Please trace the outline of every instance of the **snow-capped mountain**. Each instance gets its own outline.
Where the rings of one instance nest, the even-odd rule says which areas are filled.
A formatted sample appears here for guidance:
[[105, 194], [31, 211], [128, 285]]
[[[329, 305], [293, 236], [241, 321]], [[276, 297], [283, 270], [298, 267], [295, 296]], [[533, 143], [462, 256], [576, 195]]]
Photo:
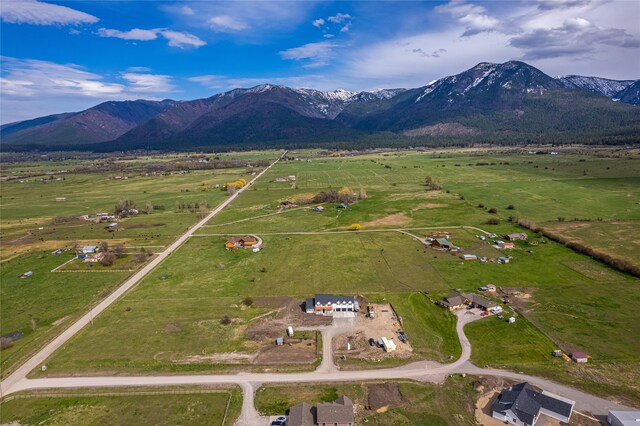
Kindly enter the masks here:
[[597, 77], [582, 76], [576, 75], [570, 75], [566, 76], [561, 76], [556, 79], [566, 88], [590, 90], [592, 92], [601, 94], [611, 98], [615, 98], [617, 94], [635, 82], [637, 80], [614, 80]]
[[[345, 141], [356, 138], [366, 138], [377, 132], [395, 133], [400, 137], [478, 137], [484, 135], [519, 135], [534, 140], [541, 135], [551, 134], [590, 135], [632, 135], [640, 132], [640, 109], [624, 103], [640, 104], [640, 81], [632, 82], [573, 76], [556, 79], [523, 62], [510, 61], [500, 64], [483, 62], [464, 72], [433, 81], [425, 86], [413, 89], [384, 89], [375, 91], [355, 92], [345, 90], [323, 91], [312, 89], [296, 89], [280, 85], [264, 84], [249, 88], [238, 88], [206, 98], [187, 101], [166, 101], [155, 103], [146, 101], [110, 102], [79, 113], [56, 115], [2, 126], [2, 144], [42, 147], [62, 144], [92, 150], [95, 143], [108, 140], [103, 149], [178, 149], [190, 147], [233, 146], [273, 143], [280, 141]], [[75, 129], [89, 126], [102, 132], [78, 133]], [[608, 96], [620, 101], [613, 103]]]

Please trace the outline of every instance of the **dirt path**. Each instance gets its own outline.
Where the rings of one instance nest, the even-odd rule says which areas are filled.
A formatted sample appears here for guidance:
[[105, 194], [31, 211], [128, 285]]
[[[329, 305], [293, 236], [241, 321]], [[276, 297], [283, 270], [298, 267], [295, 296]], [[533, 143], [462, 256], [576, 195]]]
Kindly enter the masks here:
[[40, 350], [0, 383], [0, 396], [10, 393], [16, 384], [24, 380], [29, 372], [38, 367], [59, 348], [63, 345], [102, 312], [133, 287], [185, 242], [198, 230], [219, 213], [232, 202], [244, 191], [279, 161], [286, 154], [286, 150], [281, 157], [254, 177], [249, 183], [228, 198], [219, 205], [203, 219], [184, 233], [160, 254], [127, 280], [117, 289]]

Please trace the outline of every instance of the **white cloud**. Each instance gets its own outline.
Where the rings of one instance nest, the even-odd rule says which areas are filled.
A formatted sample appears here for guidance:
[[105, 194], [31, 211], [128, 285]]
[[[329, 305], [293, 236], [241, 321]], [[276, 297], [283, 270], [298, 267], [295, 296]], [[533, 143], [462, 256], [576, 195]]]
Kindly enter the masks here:
[[194, 13], [193, 9], [188, 6], [185, 5], [180, 8], [180, 13], [186, 16], [189, 16], [194, 15], [195, 11]]
[[231, 16], [227, 15], [218, 15], [220, 16], [215, 16], [209, 19], [209, 23], [212, 29], [216, 31], [222, 32], [237, 31], [241, 31], [249, 28], [247, 24], [240, 20]]
[[169, 46], [184, 48], [190, 46], [197, 48], [206, 45], [206, 42], [205, 42], [196, 36], [185, 32], [180, 32], [169, 30], [161, 30], [160, 33], [163, 37], [169, 41]]
[[336, 15], [328, 17], [327, 20], [330, 22], [338, 24], [342, 23], [351, 19], [351, 15], [342, 13], [337, 13]]
[[[59, 64], [51, 62], [31, 59], [19, 59], [7, 57], [2, 57], [3, 67], [3, 95], [9, 94], [22, 97], [39, 96], [45, 94], [67, 94], [80, 96], [99, 97], [122, 93], [124, 89], [123, 85], [115, 83], [108, 83], [101, 81], [104, 77], [86, 71], [76, 64]], [[9, 89], [11, 93], [5, 92], [4, 88]]]
[[121, 77], [129, 83], [129, 89], [134, 92], [151, 93], [164, 93], [174, 91], [175, 87], [171, 82], [171, 77], [167, 75], [132, 73], [128, 72], [121, 74]]
[[312, 25], [318, 28], [322, 27], [325, 23], [325, 20], [322, 18], [317, 18], [319, 19], [315, 19], [312, 23]]
[[293, 60], [302, 60], [307, 62], [303, 65], [307, 68], [314, 68], [327, 65], [333, 53], [333, 49], [337, 47], [337, 45], [330, 41], [322, 41], [324, 42], [311, 43], [300, 46], [301, 47], [292, 48], [279, 52], [280, 56], [284, 59]]
[[120, 75], [121, 82], [107, 81], [104, 76], [90, 72], [76, 64], [62, 64], [32, 59], [20, 59], [9, 57], [0, 57], [3, 65], [0, 83], [1, 122], [4, 123], [67, 111], [76, 111], [88, 108], [106, 100], [119, 100], [136, 99], [142, 96], [147, 99], [158, 99], [160, 94], [171, 92], [175, 89], [169, 76], [163, 75], [136, 73], [128, 71]]
[[157, 29], [153, 29], [147, 30], [135, 28], [128, 31], [121, 31], [113, 29], [100, 28], [97, 32], [98, 35], [102, 37], [111, 37], [118, 38], [126, 40], [131, 40], [146, 41], [153, 40], [157, 39], [159, 30]]
[[187, 80], [191, 82], [200, 84], [210, 89], [218, 89], [223, 88], [228, 86], [228, 83], [226, 81], [227, 77], [220, 75], [204, 75], [200, 76], [196, 76], [187, 78]]
[[196, 36], [185, 32], [181, 32], [165, 29], [147, 29], [149, 30], [135, 28], [128, 31], [121, 31], [113, 29], [100, 28], [97, 33], [102, 37], [113, 37], [127, 40], [148, 41], [157, 39], [159, 35], [160, 35], [169, 41], [168, 45], [174, 47], [184, 48], [189, 46], [199, 48], [207, 43]]
[[97, 17], [68, 7], [31, 0], [3, 0], [0, 9], [0, 15], [3, 21], [9, 23], [23, 23], [37, 25], [75, 25], [80, 24], [95, 23], [99, 21]]
[[449, 14], [458, 20], [456, 21], [465, 27], [465, 32], [461, 35], [464, 37], [475, 35], [480, 33], [498, 30], [503, 27], [500, 20], [488, 14], [485, 7], [469, 3], [464, 0], [451, 0], [450, 2], [433, 8], [436, 12]]

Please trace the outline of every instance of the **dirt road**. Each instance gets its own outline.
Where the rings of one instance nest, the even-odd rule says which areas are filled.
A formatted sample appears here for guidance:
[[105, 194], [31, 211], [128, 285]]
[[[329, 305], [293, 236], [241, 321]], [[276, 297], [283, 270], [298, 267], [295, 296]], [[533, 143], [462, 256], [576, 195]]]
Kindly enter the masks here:
[[254, 177], [249, 183], [228, 198], [212, 211], [203, 219], [183, 234], [149, 263], [128, 279], [116, 290], [74, 323], [70, 326], [0, 383], [0, 396], [11, 393], [14, 386], [20, 381], [25, 379], [28, 373], [39, 366], [59, 348], [63, 345], [96, 317], [124, 294], [138, 283], [150, 272], [176, 250], [198, 230], [232, 202], [247, 188], [278, 162], [286, 153]]
[[[13, 384], [8, 393], [29, 390], [55, 388], [125, 387], [134, 386], [222, 385], [238, 385], [242, 387], [244, 400], [242, 412], [238, 425], [257, 424], [258, 414], [253, 407], [253, 398], [255, 390], [262, 383], [317, 383], [405, 379], [437, 383], [442, 382], [447, 375], [464, 373], [469, 374], [504, 377], [528, 382], [576, 401], [576, 409], [597, 414], [604, 414], [611, 409], [631, 409], [610, 401], [549, 380], [502, 370], [479, 368], [469, 362], [471, 346], [463, 331], [464, 325], [471, 321], [479, 319], [480, 315], [471, 315], [466, 310], [457, 312], [457, 329], [462, 349], [462, 356], [455, 362], [448, 365], [422, 361], [395, 368], [354, 371], [339, 371], [330, 363], [313, 372], [303, 373], [244, 373], [224, 375], [140, 376], [67, 377], [61, 378], [31, 379], [22, 378]], [[323, 338], [323, 343], [327, 340], [330, 353], [330, 339]], [[332, 359], [331, 355], [325, 357]]]

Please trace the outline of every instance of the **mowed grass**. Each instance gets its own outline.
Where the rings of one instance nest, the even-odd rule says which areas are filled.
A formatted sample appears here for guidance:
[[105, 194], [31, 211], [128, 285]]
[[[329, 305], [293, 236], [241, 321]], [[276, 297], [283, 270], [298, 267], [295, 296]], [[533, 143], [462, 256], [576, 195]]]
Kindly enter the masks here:
[[368, 386], [375, 386], [377, 383], [366, 383], [319, 385], [270, 385], [261, 387], [256, 393], [255, 400], [256, 409], [264, 415], [282, 415], [292, 406], [302, 402], [314, 405], [320, 402], [332, 402], [340, 396], [345, 395], [351, 399], [357, 407], [356, 424], [390, 425], [444, 425], [442, 426], [475, 425], [473, 407], [478, 395], [474, 388], [474, 377], [449, 377], [442, 385], [422, 384], [411, 382], [398, 382], [400, 393], [404, 401], [398, 406], [392, 406], [388, 411], [379, 413], [363, 408], [368, 406]]
[[139, 424], [172, 425], [180, 424], [191, 425], [218, 425], [227, 424], [232, 425], [240, 414], [242, 394], [236, 389], [231, 390], [205, 393], [171, 393], [148, 395], [134, 393], [127, 395], [125, 390], [120, 396], [87, 395], [83, 396], [20, 396], [3, 403], [0, 407], [0, 423], [7, 424], [36, 425], [40, 424], [55, 425], [128, 425]]

